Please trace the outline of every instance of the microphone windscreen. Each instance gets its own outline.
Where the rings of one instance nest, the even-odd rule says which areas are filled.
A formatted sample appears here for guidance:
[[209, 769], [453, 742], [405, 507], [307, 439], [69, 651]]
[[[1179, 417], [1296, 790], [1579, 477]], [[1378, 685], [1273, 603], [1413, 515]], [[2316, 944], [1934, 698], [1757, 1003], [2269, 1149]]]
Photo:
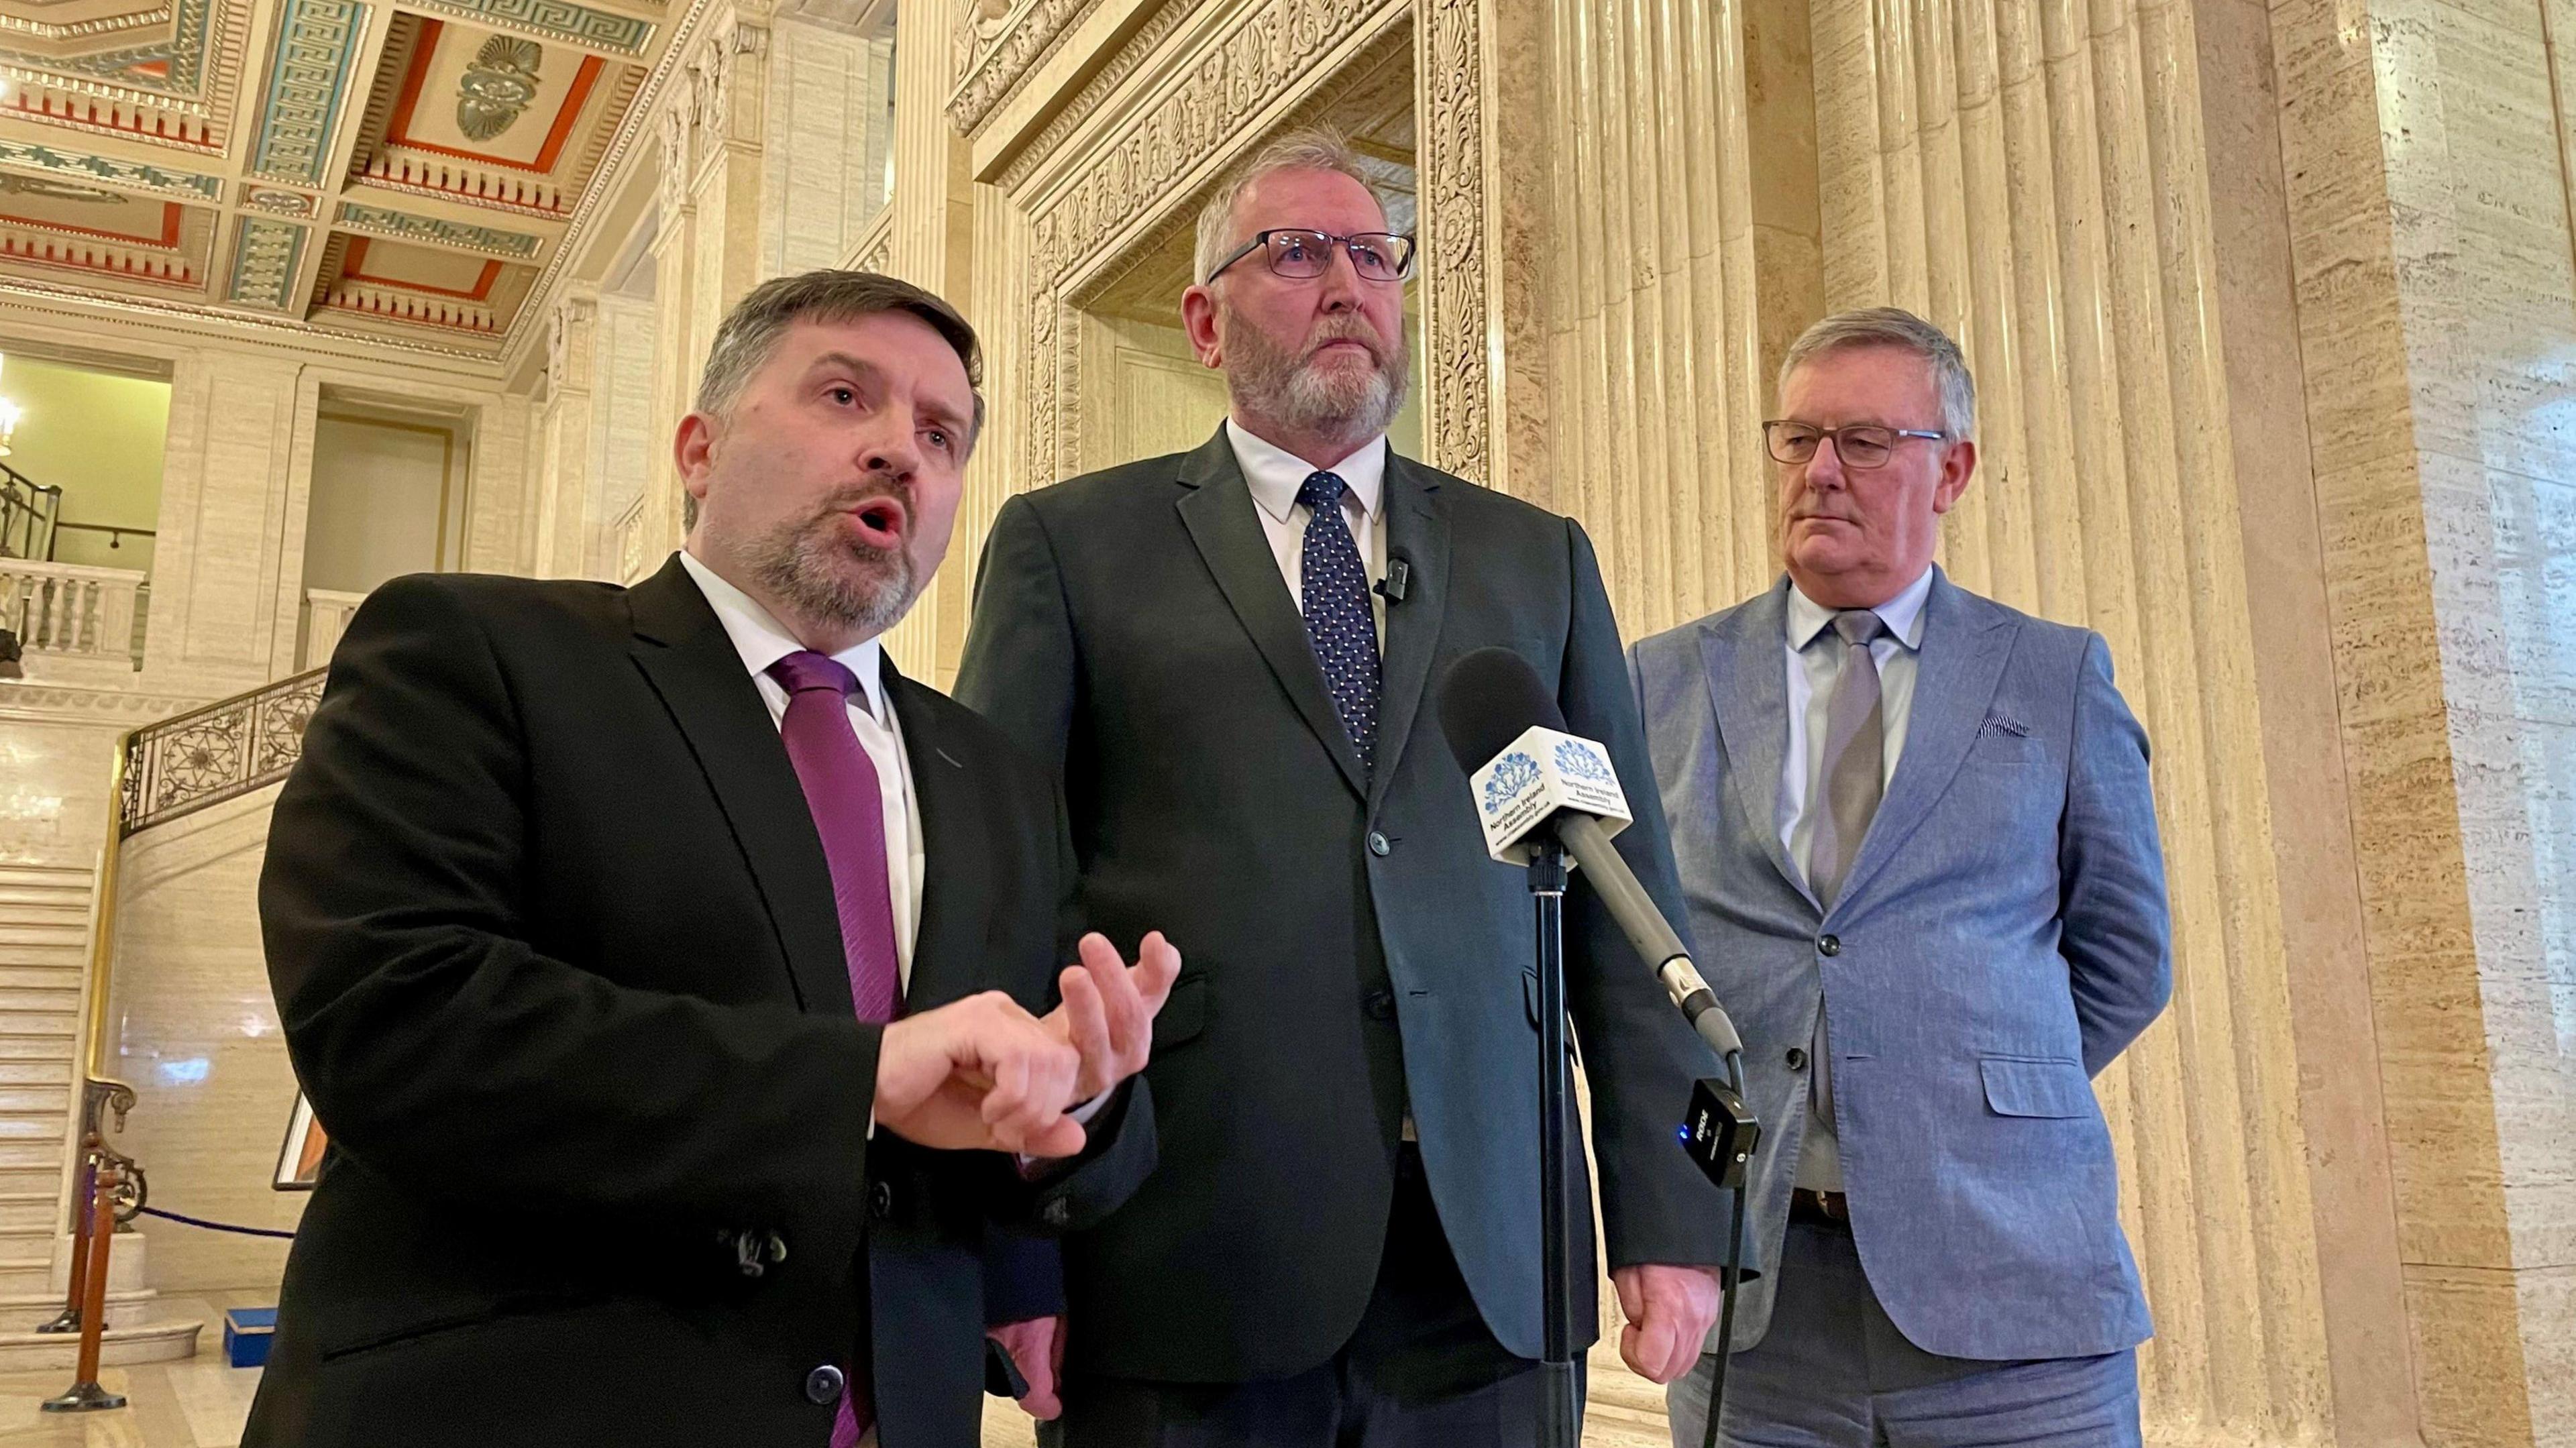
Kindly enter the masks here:
[[1483, 767], [1530, 727], [1540, 726], [1564, 732], [1566, 723], [1554, 697], [1524, 658], [1505, 647], [1488, 647], [1469, 652], [1452, 663], [1442, 678], [1438, 705], [1444, 733], [1461, 766], [1470, 773]]

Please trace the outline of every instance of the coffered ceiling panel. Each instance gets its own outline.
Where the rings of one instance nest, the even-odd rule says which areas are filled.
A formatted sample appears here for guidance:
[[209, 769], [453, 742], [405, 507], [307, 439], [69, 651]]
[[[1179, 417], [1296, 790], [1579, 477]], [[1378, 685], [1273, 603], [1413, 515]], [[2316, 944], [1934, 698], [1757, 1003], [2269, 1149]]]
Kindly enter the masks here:
[[641, 122], [636, 107], [694, 0], [0, 0], [0, 289], [177, 306], [220, 328], [233, 318], [496, 358], [531, 318], [523, 314], [621, 137]]

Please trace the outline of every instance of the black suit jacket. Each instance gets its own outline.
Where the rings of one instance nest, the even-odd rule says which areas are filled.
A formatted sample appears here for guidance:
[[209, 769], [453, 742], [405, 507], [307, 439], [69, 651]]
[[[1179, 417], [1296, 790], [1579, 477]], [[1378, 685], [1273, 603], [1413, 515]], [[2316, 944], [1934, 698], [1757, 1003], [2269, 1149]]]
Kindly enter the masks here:
[[[985, 1258], [999, 1218], [1075, 1226], [1117, 1204], [1152, 1163], [1151, 1111], [1112, 1103], [1084, 1163], [1035, 1187], [998, 1154], [931, 1152], [869, 1127], [879, 1028], [855, 1021], [827, 865], [780, 735], [714, 612], [676, 559], [638, 588], [467, 576], [401, 578], [376, 591], [352, 622], [275, 813], [260, 898], [270, 970], [290, 1053], [333, 1143], [288, 1261], [275, 1351], [246, 1432], [248, 1445], [819, 1445], [829, 1433], [833, 1372], [868, 1350], [887, 1448], [968, 1448], [979, 1440]], [[917, 1011], [991, 987], [1047, 1005], [1069, 902], [1062, 819], [1050, 782], [981, 720], [888, 666], [886, 682], [906, 743], [929, 865], [906, 1005]]]
[[[1163, 1165], [1124, 1210], [1066, 1245], [1071, 1361], [1119, 1377], [1226, 1382], [1302, 1372], [1342, 1347], [1368, 1303], [1385, 1238], [1399, 1133], [1408, 1102], [1445, 1232], [1487, 1324], [1510, 1352], [1533, 1359], [1541, 1350], [1537, 1043], [1532, 908], [1523, 871], [1488, 858], [1464, 770], [1440, 734], [1432, 688], [1450, 660], [1489, 644], [1513, 647], [1554, 687], [1572, 731], [1608, 745], [1637, 816], [1617, 845], [1671, 920], [1685, 918], [1638, 715], [1594, 555], [1577, 524], [1400, 457], [1390, 458], [1383, 509], [1389, 555], [1409, 562], [1410, 592], [1387, 608], [1376, 776], [1361, 771], [1223, 430], [1197, 451], [1135, 463], [1012, 499], [999, 512], [985, 554], [958, 694], [1063, 776], [1089, 922], [1122, 942], [1161, 927], [1184, 954], [1184, 972], [1157, 1023], [1152, 1080]], [[1577, 889], [1568, 908], [1568, 996], [1588, 1069], [1611, 1263], [1715, 1263], [1722, 1253], [1721, 1200], [1675, 1142], [1693, 1082], [1715, 1066], [1590, 893]], [[1588, 1342], [1594, 1298], [1576, 1293]]]

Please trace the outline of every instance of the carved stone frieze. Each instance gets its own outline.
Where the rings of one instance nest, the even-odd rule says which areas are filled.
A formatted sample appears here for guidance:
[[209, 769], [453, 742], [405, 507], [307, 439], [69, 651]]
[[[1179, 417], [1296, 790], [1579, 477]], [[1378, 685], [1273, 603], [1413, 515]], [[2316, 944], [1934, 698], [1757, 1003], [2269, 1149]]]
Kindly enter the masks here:
[[1099, 4], [1101, 0], [1023, 0], [1015, 7], [1006, 0], [958, 0], [959, 10], [952, 31], [954, 89], [947, 107], [951, 120], [963, 135], [973, 133]]
[[127, 729], [200, 707], [207, 701], [201, 696], [170, 695], [10, 680], [0, 686], [0, 720], [15, 722], [45, 722], [96, 723]]
[[1079, 91], [1004, 170], [999, 183], [1005, 190], [1016, 191], [1041, 161], [1055, 154], [1074, 131], [1097, 115], [1109, 96], [1152, 54], [1172, 32], [1212, 0], [1167, 0]]
[[1417, 175], [1421, 261], [1417, 271], [1425, 294], [1426, 445], [1435, 465], [1482, 483], [1490, 477], [1488, 302], [1484, 90], [1480, 29], [1486, 0], [1420, 0], [1417, 21]]

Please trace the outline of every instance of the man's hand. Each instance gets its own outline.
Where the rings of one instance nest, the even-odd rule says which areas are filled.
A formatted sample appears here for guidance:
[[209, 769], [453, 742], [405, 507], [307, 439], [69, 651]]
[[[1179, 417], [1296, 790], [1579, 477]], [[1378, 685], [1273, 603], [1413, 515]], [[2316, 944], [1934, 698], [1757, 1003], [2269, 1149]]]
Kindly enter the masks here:
[[1059, 980], [1063, 1003], [1045, 1019], [1045, 1024], [1080, 1053], [1081, 1068], [1072, 1099], [1077, 1103], [1093, 1100], [1142, 1069], [1150, 1056], [1153, 1020], [1167, 999], [1181, 967], [1181, 957], [1159, 931], [1142, 940], [1136, 966], [1126, 966], [1114, 945], [1099, 933], [1086, 934], [1078, 944], [1082, 964], [1065, 968]]
[[1057, 1393], [1064, 1350], [1062, 1318], [1050, 1316], [988, 1328], [988, 1336], [1003, 1346], [1028, 1384], [1028, 1392], [1018, 1400], [1024, 1410], [1037, 1420], [1050, 1420], [1061, 1414], [1061, 1403]]
[[1081, 1053], [1001, 991], [988, 991], [891, 1023], [881, 1036], [873, 1107], [877, 1124], [921, 1145], [941, 1149], [991, 1149], [1038, 1157], [1072, 1156], [1083, 1150], [1083, 1127], [1065, 1117], [1082, 1064]]
[[1647, 1264], [1614, 1269], [1612, 1276], [1623, 1315], [1629, 1320], [1620, 1335], [1620, 1353], [1631, 1370], [1657, 1384], [1669, 1384], [1699, 1359], [1707, 1333], [1718, 1316], [1721, 1297], [1715, 1273], [1702, 1267]]

